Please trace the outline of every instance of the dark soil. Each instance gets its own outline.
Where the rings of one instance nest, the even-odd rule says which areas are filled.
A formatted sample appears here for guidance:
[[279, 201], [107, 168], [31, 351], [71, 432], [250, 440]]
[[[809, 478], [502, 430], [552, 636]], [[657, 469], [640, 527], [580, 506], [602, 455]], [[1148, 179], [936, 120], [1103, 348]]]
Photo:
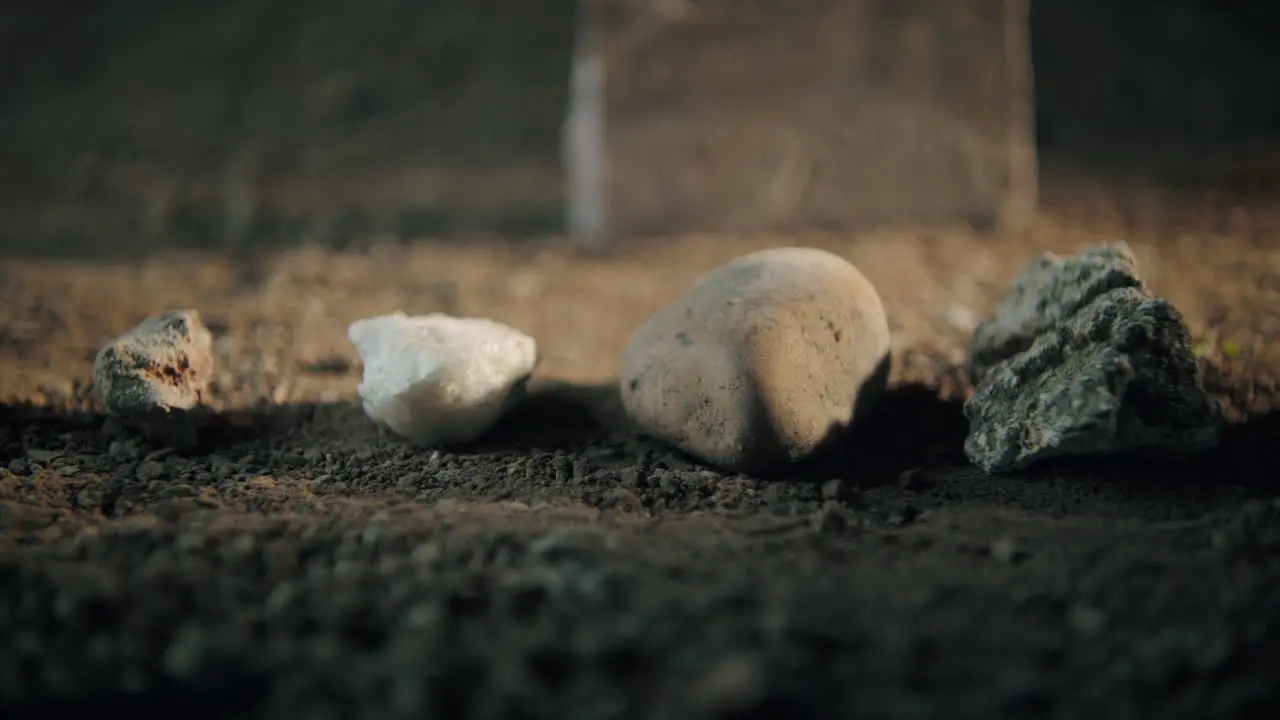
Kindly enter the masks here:
[[[1236, 236], [1174, 222], [1186, 206], [1152, 204], [1141, 223], [1084, 209], [1046, 220], [1032, 235], [1013, 238], [934, 232], [802, 237], [693, 237], [622, 248], [612, 260], [584, 259], [560, 243], [378, 246], [354, 254], [304, 249], [245, 268], [218, 257], [174, 256], [108, 266], [11, 260], [0, 267], [0, 396], [0, 684], [4, 719], [108, 711], [171, 717], [728, 718], [767, 717], [1244, 717], [1280, 700], [1280, 504], [1269, 452], [1280, 429], [1275, 414], [1277, 252], [1247, 228], [1267, 226], [1265, 213], [1235, 216]], [[894, 388], [863, 435], [838, 455], [781, 481], [720, 474], [628, 431], [609, 382], [630, 329], [710, 266], [750, 249], [783, 241], [828, 246], [855, 260], [882, 290], [895, 330]], [[1030, 254], [1119, 236], [1131, 239], [1156, 290], [1173, 297], [1208, 350], [1206, 378], [1234, 421], [1221, 453], [1196, 465], [1058, 467], [1016, 477], [984, 477], [960, 455], [964, 312], [979, 316]], [[360, 364], [343, 335], [352, 318], [399, 309], [493, 315], [537, 335], [545, 358], [532, 398], [481, 444], [451, 452], [422, 451], [376, 431], [353, 401]], [[147, 446], [95, 410], [88, 367], [97, 346], [150, 313], [198, 306], [215, 329], [219, 373], [209, 402], [220, 414], [203, 450], [187, 455]]]

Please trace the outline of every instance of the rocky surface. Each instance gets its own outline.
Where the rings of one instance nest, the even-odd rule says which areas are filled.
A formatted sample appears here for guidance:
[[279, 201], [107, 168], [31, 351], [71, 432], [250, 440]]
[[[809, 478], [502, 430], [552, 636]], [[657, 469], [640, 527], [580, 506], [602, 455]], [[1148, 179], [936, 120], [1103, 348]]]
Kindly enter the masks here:
[[[0, 260], [0, 718], [111, 715], [176, 718], [502, 718], [711, 720], [715, 718], [1259, 718], [1280, 699], [1280, 531], [1272, 466], [1280, 400], [1273, 378], [1280, 377], [1280, 268], [1259, 232], [1223, 239], [1216, 214], [1193, 215], [1180, 203], [1178, 230], [1115, 228], [1076, 233], [1048, 223], [1030, 236], [905, 232], [847, 235], [683, 236], [629, 246], [605, 263], [558, 241], [519, 247], [493, 242], [356, 243], [344, 250], [309, 248], [234, 264], [218, 257], [159, 255], [139, 264]], [[848, 447], [849, 457], [813, 482], [771, 481], [717, 470], [630, 431], [618, 409], [617, 371], [629, 334], [708, 271], [739, 256], [785, 242], [824, 247], [852, 261], [879, 289], [895, 338], [891, 385]], [[1158, 468], [1139, 463], [1070, 465], [990, 477], [963, 460], [963, 330], [950, 328], [944, 313], [956, 301], [985, 316], [1016, 271], [1041, 249], [1073, 247], [1100, 234], [1132, 237], [1152, 286], [1172, 299], [1197, 334], [1240, 343], [1238, 355], [1202, 357], [1210, 392], [1237, 412], [1220, 448], [1205, 461]], [[537, 337], [542, 357], [528, 398], [474, 447], [425, 451], [369, 422], [357, 397], [361, 366], [347, 327], [389, 309], [492, 317]], [[227, 433], [196, 454], [151, 447], [102, 418], [88, 390], [93, 357], [108, 333], [128, 328], [157, 307], [200, 307], [216, 339], [218, 373], [203, 402], [219, 413], [246, 411], [254, 431]], [[549, 377], [572, 383], [557, 397], [540, 397], [536, 382]], [[94, 234], [123, 248], [138, 236]], [[1110, 216], [1088, 205], [1087, 219]]]
[[483, 318], [460, 318], [438, 313], [414, 317], [396, 314], [357, 320], [348, 330], [349, 339], [356, 347], [365, 367], [358, 393], [369, 418], [420, 445], [428, 447], [471, 442], [493, 426], [514, 401], [519, 399], [537, 361], [536, 340], [502, 323]]
[[628, 413], [644, 430], [719, 468], [767, 474], [839, 442], [873, 405], [886, 384], [889, 367], [889, 330], [885, 312], [875, 288], [854, 266], [831, 252], [809, 248], [790, 247], [759, 251], [727, 263], [704, 276], [685, 295], [651, 317], [635, 332], [625, 352], [621, 377], [622, 402]]
[[1052, 458], [1131, 455], [1170, 460], [1184, 459], [1211, 451], [1220, 439], [1220, 418], [1203, 387], [1190, 335], [1181, 315], [1167, 300], [1151, 297], [1137, 273], [1136, 261], [1126, 245], [1111, 245], [1092, 249], [1066, 261], [1049, 255], [1033, 261], [999, 304], [996, 315], [979, 326], [970, 345], [970, 377], [977, 379], [975, 391], [964, 408], [971, 427], [964, 449], [970, 460], [987, 472], [1007, 472]]
[[971, 383], [979, 385], [993, 367], [1028, 349], [1041, 334], [1056, 328], [1065, 320], [1108, 291], [1126, 287], [1146, 289], [1137, 269], [1137, 261], [1129, 247], [1121, 243], [1094, 247], [1071, 257], [1064, 258], [1048, 253], [1032, 260], [1000, 299], [993, 314], [975, 327], [967, 351], [967, 367]]
[[94, 384], [106, 410], [121, 417], [125, 422], [162, 442], [183, 446], [197, 444], [201, 415], [197, 410], [213, 374], [212, 335], [204, 325], [197, 310], [180, 310], [149, 317], [102, 348], [95, 357], [93, 368]]

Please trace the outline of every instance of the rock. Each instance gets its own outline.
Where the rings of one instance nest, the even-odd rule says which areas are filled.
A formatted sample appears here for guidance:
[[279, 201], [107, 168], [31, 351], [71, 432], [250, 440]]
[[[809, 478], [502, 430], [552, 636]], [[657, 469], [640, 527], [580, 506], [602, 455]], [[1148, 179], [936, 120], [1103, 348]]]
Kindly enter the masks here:
[[[1027, 269], [1034, 278], [1015, 282], [1014, 299], [1000, 303], [1007, 317], [990, 320], [986, 336], [975, 339], [981, 366], [970, 370], [980, 381], [964, 409], [970, 425], [964, 452], [975, 465], [990, 473], [1010, 472], [1050, 458], [1125, 455], [1171, 460], [1188, 458], [1215, 449], [1221, 433], [1221, 418], [1202, 385], [1189, 334], [1180, 314], [1166, 300], [1152, 297], [1138, 279], [1134, 263], [1126, 248], [1111, 246], [1068, 261], [1041, 261]], [[1034, 328], [1037, 336], [1025, 348], [1017, 349]], [[1031, 287], [1045, 292], [1037, 302]], [[1070, 289], [1072, 277], [1082, 286]], [[1049, 277], [1056, 267], [1061, 277]]]
[[695, 678], [689, 693], [689, 704], [696, 712], [691, 714], [697, 717], [739, 717], [762, 716], [768, 713], [759, 712], [765, 706], [766, 692], [769, 676], [759, 659], [751, 654], [737, 654], [727, 656], [708, 665], [705, 670], [699, 669], [700, 676]]
[[765, 474], [804, 459], [831, 442], [837, 442], [862, 418], [883, 391], [889, 370], [890, 334], [885, 312], [875, 288], [855, 267], [835, 255], [817, 249], [790, 247], [760, 251], [728, 263], [703, 277], [687, 294], [651, 317], [634, 333], [624, 355], [620, 391], [626, 413], [643, 431], [711, 464], [733, 472]]
[[166, 465], [162, 462], [152, 460], [143, 462], [139, 465], [135, 473], [138, 480], [145, 482], [164, 478], [168, 473]]
[[849, 522], [840, 503], [834, 500], [826, 500], [820, 509], [811, 520], [812, 529], [819, 535], [839, 535], [849, 528]]
[[411, 317], [400, 313], [358, 320], [349, 327], [348, 336], [364, 363], [363, 377], [358, 390], [365, 412], [372, 420], [421, 446], [437, 446], [470, 442], [489, 429], [521, 395], [538, 359], [535, 340], [506, 325], [484, 318], [459, 318], [441, 314]]
[[1013, 564], [1025, 559], [1030, 556], [1026, 551], [1022, 549], [1016, 541], [1011, 538], [1002, 538], [993, 542], [989, 548], [989, 555], [998, 562], [1004, 564]]
[[1108, 617], [1104, 612], [1094, 607], [1086, 605], [1075, 605], [1068, 610], [1068, 623], [1072, 630], [1082, 635], [1089, 636], [1096, 636], [1104, 630], [1108, 622]]
[[1058, 326], [1066, 319], [1105, 293], [1119, 288], [1135, 288], [1145, 292], [1145, 285], [1138, 275], [1136, 258], [1125, 243], [1097, 246], [1069, 259], [1047, 254], [1030, 262], [1022, 274], [1017, 277], [998, 303], [994, 315], [980, 323], [974, 330], [967, 350], [969, 381], [976, 387], [993, 366], [1027, 350], [1039, 335]]
[[195, 445], [205, 415], [199, 411], [203, 395], [213, 374], [212, 337], [196, 310], [182, 310], [149, 317], [128, 332], [116, 338], [98, 352], [93, 365], [94, 385], [106, 409], [154, 440], [181, 447]]

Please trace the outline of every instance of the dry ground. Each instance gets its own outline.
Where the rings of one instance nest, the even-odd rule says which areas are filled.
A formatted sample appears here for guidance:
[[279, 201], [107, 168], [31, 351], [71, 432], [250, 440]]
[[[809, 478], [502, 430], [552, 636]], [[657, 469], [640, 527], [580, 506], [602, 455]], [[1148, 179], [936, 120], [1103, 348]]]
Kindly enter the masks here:
[[[0, 269], [0, 675], [3, 718], [110, 709], [168, 717], [713, 718], [784, 717], [1237, 717], [1280, 700], [1280, 500], [1268, 448], [1277, 436], [1275, 375], [1280, 369], [1280, 209], [1137, 193], [1121, 202], [1075, 191], [1025, 237], [984, 236], [962, 231], [890, 231], [844, 236], [702, 236], [623, 246], [613, 258], [583, 257], [561, 242], [464, 244], [362, 240], [358, 250], [293, 249], [248, 264], [210, 256], [158, 256], [136, 263], [98, 264], [5, 259]], [[852, 259], [881, 289], [895, 333], [895, 387], [864, 436], [839, 456], [787, 483], [713, 472], [629, 432], [611, 401], [611, 381], [630, 330], [712, 266], [755, 248], [794, 243], [824, 246]], [[1175, 300], [1205, 348], [1207, 379], [1235, 422], [1221, 454], [1193, 467], [1062, 467], [1012, 478], [984, 478], [960, 456], [963, 339], [1029, 256], [1118, 238], [1132, 242], [1155, 290]], [[353, 402], [360, 366], [344, 332], [354, 318], [397, 310], [494, 316], [539, 338], [539, 392], [483, 444], [453, 452], [420, 451], [375, 430]], [[212, 399], [227, 419], [204, 453], [184, 455], [144, 446], [94, 411], [88, 388], [95, 349], [148, 314], [196, 306], [215, 330], [219, 371]]]

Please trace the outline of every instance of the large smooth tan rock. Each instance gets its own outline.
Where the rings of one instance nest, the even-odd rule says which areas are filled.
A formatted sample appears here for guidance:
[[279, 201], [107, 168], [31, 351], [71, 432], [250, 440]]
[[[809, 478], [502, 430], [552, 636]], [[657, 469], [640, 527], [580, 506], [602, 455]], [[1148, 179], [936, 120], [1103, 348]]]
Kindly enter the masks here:
[[875, 401], [887, 382], [890, 335], [885, 312], [875, 288], [855, 267], [838, 256], [817, 249], [792, 247], [771, 249], [744, 256], [707, 274], [683, 297], [654, 315], [635, 332], [625, 353], [620, 390], [626, 412], [644, 431], [716, 466], [733, 471], [761, 474], [785, 468], [789, 463], [805, 459], [829, 442], [838, 442]]

